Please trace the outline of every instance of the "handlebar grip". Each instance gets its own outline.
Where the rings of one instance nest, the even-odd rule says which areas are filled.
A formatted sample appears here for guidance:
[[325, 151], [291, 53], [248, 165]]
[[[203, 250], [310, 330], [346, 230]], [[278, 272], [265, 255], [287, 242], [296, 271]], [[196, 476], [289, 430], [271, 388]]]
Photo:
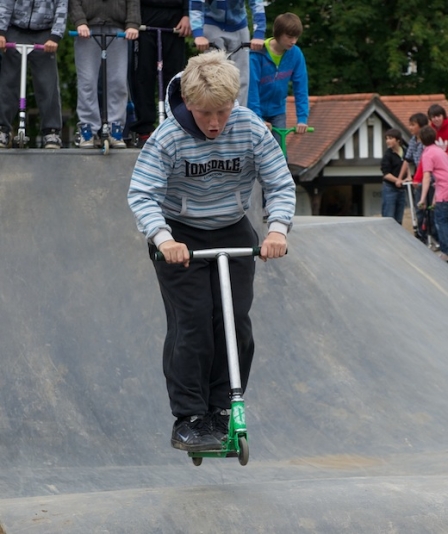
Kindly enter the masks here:
[[313, 133], [314, 131], [314, 127], [308, 127], [307, 130], [308, 133]]
[[[20, 44], [13, 42], [6, 42], [5, 47], [11, 49], [17, 49], [17, 47], [25, 46], [24, 44]], [[26, 45], [27, 47], [32, 46], [34, 50], [43, 50], [45, 49], [45, 45], [43, 44], [34, 44], [32, 45]]]
[[[110, 36], [120, 38], [124, 38], [126, 37], [126, 33], [122, 31], [120, 31]], [[75, 37], [79, 36], [79, 35], [78, 31], [74, 30], [70, 30], [69, 29], [68, 34], [70, 37]], [[97, 36], [101, 35], [99, 34], [91, 34], [90, 37]]]
[[[153, 261], [165, 261], [165, 258], [162, 252], [161, 251], [157, 251], [154, 255], [153, 259], [155, 260]], [[193, 257], [193, 251], [190, 250], [189, 252], [190, 258], [191, 260]]]

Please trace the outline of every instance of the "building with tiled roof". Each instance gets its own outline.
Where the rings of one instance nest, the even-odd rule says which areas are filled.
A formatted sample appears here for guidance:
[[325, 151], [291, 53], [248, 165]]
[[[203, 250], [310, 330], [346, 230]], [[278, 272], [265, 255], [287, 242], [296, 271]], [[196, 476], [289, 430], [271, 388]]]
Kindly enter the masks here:
[[[404, 141], [409, 141], [408, 118], [413, 114], [419, 112], [426, 113], [429, 106], [436, 103], [448, 110], [448, 102], [443, 94], [428, 95], [382, 96], [372, 93], [360, 94], [337, 95], [310, 97], [310, 113], [308, 123], [316, 131], [302, 135], [288, 135], [286, 142], [289, 166], [298, 186], [298, 214], [335, 215], [376, 215], [380, 213], [381, 203], [381, 187], [382, 177], [380, 169], [381, 159], [385, 150], [384, 132], [390, 128], [397, 128], [402, 132]], [[295, 126], [295, 108], [293, 96], [287, 98], [287, 127]]]

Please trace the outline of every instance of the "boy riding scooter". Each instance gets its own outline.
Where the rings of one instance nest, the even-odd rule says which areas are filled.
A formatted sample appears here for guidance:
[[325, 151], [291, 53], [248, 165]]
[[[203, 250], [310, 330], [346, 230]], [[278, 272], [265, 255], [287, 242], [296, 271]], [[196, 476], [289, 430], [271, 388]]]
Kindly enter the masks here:
[[[259, 181], [264, 191], [268, 216], [268, 235], [262, 242], [260, 255], [263, 260], [282, 257], [286, 252], [286, 234], [290, 230], [295, 209], [295, 186], [280, 148], [265, 125], [250, 110], [235, 103], [239, 88], [239, 72], [233, 62], [227, 60], [224, 52], [211, 52], [190, 59], [185, 70], [172, 80], [167, 92], [167, 119], [159, 126], [143, 148], [135, 166], [128, 195], [129, 204], [136, 218], [138, 228], [148, 240], [151, 258], [157, 250], [163, 252], [166, 262], [154, 262], [167, 316], [167, 331], [163, 354], [163, 364], [172, 412], [176, 418], [171, 437], [172, 447], [187, 451], [219, 450], [228, 428], [230, 400], [230, 389], [218, 272], [216, 262], [203, 259], [190, 262], [189, 250], [234, 247], [255, 247], [259, 238], [246, 216], [255, 179]], [[233, 301], [242, 390], [247, 386], [254, 349], [251, 323], [249, 313], [252, 304], [255, 263], [253, 257], [239, 257], [230, 259], [229, 266], [233, 289]]]

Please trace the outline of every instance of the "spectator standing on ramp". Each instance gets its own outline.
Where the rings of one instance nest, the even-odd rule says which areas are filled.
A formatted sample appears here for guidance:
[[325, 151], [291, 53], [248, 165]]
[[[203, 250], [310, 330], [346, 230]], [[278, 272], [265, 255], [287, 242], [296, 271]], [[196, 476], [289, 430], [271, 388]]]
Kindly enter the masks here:
[[399, 224], [402, 224], [405, 206], [405, 190], [403, 186], [403, 180], [398, 178], [400, 173], [404, 158], [404, 151], [401, 145], [402, 139], [402, 133], [397, 129], [393, 128], [385, 131], [385, 137], [387, 149], [383, 156], [381, 163], [381, 170], [383, 175], [382, 194], [382, 217], [393, 217]]
[[[404, 181], [404, 180], [413, 181], [415, 205], [417, 205], [421, 196], [421, 186], [422, 174], [419, 165], [424, 146], [420, 140], [419, 135], [420, 129], [424, 126], [428, 125], [428, 117], [423, 113], [415, 113], [409, 117], [409, 129], [412, 135], [407, 148], [402, 166], [397, 179]], [[425, 210], [421, 210], [417, 206], [416, 211], [419, 238], [426, 243], [427, 237], [427, 230], [423, 228], [423, 223], [425, 214]], [[414, 178], [411, 174], [410, 164], [414, 166]]]
[[[303, 31], [303, 27], [300, 18], [292, 13], [286, 13], [276, 17], [273, 27], [273, 37], [267, 39], [261, 51], [250, 51], [250, 79], [248, 105], [269, 127], [286, 128], [286, 99], [288, 95], [289, 83], [292, 82], [296, 111], [296, 125], [297, 133], [305, 133], [308, 127], [307, 123], [309, 111], [308, 90], [308, 77], [306, 63], [303, 53], [296, 44]], [[274, 137], [280, 142], [279, 135], [273, 132]]]
[[431, 182], [431, 174], [434, 178], [435, 182], [434, 205], [434, 215], [439, 241], [441, 255], [440, 256], [444, 261], [448, 261], [448, 156], [441, 147], [435, 144], [437, 135], [436, 131], [430, 126], [425, 126], [420, 131], [420, 138], [425, 148], [422, 154], [421, 160], [423, 175], [422, 189], [419, 207], [423, 209], [427, 203], [427, 197]]
[[[175, 417], [171, 440], [172, 447], [188, 451], [212, 450], [221, 449], [221, 439], [227, 432], [230, 386], [217, 263], [206, 259], [190, 262], [189, 250], [212, 248], [258, 246], [258, 236], [246, 216], [255, 179], [260, 182], [265, 194], [268, 212], [268, 234], [261, 246], [261, 257], [265, 259], [282, 257], [286, 251], [286, 235], [291, 226], [295, 208], [295, 186], [280, 148], [266, 127], [253, 112], [235, 102], [239, 89], [239, 72], [233, 62], [226, 60], [225, 53], [216, 51], [191, 58], [184, 72], [174, 78], [168, 88], [166, 104], [167, 118], [156, 130], [146, 143], [135, 165], [128, 196], [129, 204], [136, 218], [138, 229], [148, 238], [150, 257], [159, 249], [167, 261], [154, 263], [167, 315], [167, 331], [163, 354], [163, 364], [172, 412]], [[230, 274], [233, 286], [235, 323], [239, 354], [242, 389], [246, 388], [254, 350], [254, 343], [249, 312], [252, 304], [255, 263], [251, 256], [230, 259]]]
[[[40, 115], [40, 125], [44, 148], [59, 149], [62, 145], [61, 138], [62, 118], [59, 81], [56, 54], [59, 42], [64, 34], [66, 26], [68, 0], [55, 0], [51, 2], [44, 0], [1, 0], [0, 5], [0, 50], [5, 50], [6, 42], [13, 42], [21, 44], [44, 44], [44, 51], [33, 51], [29, 54], [28, 59], [32, 76], [35, 96]], [[9, 148], [11, 141], [12, 123], [19, 109], [21, 65], [21, 53], [15, 50], [9, 50], [3, 56], [1, 64], [0, 89], [0, 148]]]
[[[251, 40], [248, 25], [247, 14], [244, 0], [235, 0], [231, 2], [223, 2], [219, 0], [190, 0], [190, 22], [195, 45], [200, 52], [208, 51], [210, 42], [222, 49], [232, 52], [242, 44], [251, 41], [251, 50], [262, 50], [266, 28], [266, 18], [263, 0], [249, 0], [249, 4], [252, 15], [253, 25], [253, 36]], [[247, 106], [248, 97], [250, 68], [248, 50], [241, 49], [231, 57], [240, 71], [240, 90], [238, 96], [239, 105]]]
[[[185, 43], [185, 37], [191, 34], [189, 18], [189, 0], [140, 0], [142, 25], [158, 28], [175, 28], [177, 33], [161, 31], [163, 70], [163, 93], [165, 94], [169, 81], [184, 68], [186, 60]], [[140, 149], [154, 130], [157, 120], [156, 96], [158, 52], [157, 35], [156, 31], [140, 31], [138, 39], [134, 42], [133, 63], [131, 70], [131, 83], [133, 99], [138, 122], [131, 125], [131, 129], [138, 134], [138, 145]], [[159, 95], [159, 100], [163, 102], [164, 96]]]
[[91, 33], [99, 33], [114, 34], [125, 31], [127, 39], [114, 39], [107, 48], [107, 76], [108, 116], [111, 132], [109, 141], [111, 148], [127, 148], [123, 138], [123, 129], [126, 122], [128, 95], [127, 75], [128, 67], [128, 47], [127, 40], [135, 40], [138, 36], [138, 29], [141, 23], [139, 0], [116, 0], [112, 1], [96, 0], [69, 0], [69, 16], [79, 34], [74, 45], [78, 95], [77, 100], [77, 110], [80, 134], [79, 148], [94, 148], [98, 132], [101, 127], [101, 116], [98, 97], [98, 79], [101, 63], [101, 47], [90, 37]]

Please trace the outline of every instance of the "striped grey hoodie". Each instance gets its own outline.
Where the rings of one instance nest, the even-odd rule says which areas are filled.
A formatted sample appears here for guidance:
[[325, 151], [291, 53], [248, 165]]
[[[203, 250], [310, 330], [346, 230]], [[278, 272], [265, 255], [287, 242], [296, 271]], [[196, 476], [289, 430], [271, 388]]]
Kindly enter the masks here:
[[163, 242], [172, 238], [166, 217], [196, 228], [213, 230], [234, 224], [242, 218], [249, 208], [250, 196], [255, 180], [259, 181], [265, 193], [269, 229], [286, 233], [291, 228], [295, 207], [295, 186], [280, 147], [262, 121], [251, 111], [236, 102], [223, 132], [215, 139], [207, 139], [196, 125], [191, 114], [184, 105], [180, 93], [180, 74], [171, 81], [167, 93], [166, 104], [167, 118], [151, 136], [140, 153], [133, 172], [128, 195], [128, 201], [136, 219], [138, 228], [148, 240], [158, 246]]
[[51, 30], [51, 39], [57, 42], [62, 38], [65, 32], [68, 8], [68, 0], [0, 0], [0, 35], [4, 37], [9, 26], [15, 26], [23, 30], [41, 31], [46, 30]]

